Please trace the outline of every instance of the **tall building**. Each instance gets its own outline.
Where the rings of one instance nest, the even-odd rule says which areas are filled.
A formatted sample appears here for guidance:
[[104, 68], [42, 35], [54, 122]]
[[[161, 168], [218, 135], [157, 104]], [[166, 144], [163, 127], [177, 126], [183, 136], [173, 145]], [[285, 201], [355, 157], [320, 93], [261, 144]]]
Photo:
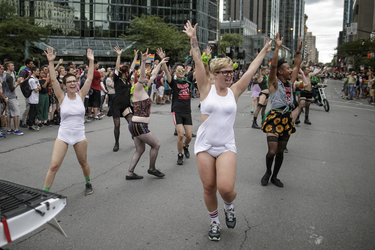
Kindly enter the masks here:
[[226, 11], [224, 16], [223, 14], [223, 20], [241, 20], [245, 17], [257, 25], [258, 29], [258, 33], [264, 34], [272, 39], [274, 39], [279, 29], [279, 0], [222, 0], [225, 1]]
[[[135, 16], [148, 15], [155, 15], [163, 18], [166, 23], [175, 25], [182, 30], [187, 20], [190, 20], [193, 24], [199, 23], [197, 34], [202, 48], [206, 45], [208, 41], [216, 39], [217, 31], [217, 0], [84, 0], [0, 0], [0, 2], [8, 2], [15, 6], [20, 16], [34, 16], [35, 22], [44, 26], [51, 25], [51, 31], [48, 45], [52, 46], [56, 49], [59, 56], [65, 56], [67, 60], [82, 60], [82, 56], [86, 53], [86, 49], [90, 48], [95, 50], [95, 55], [103, 60], [107, 57], [116, 57], [116, 53], [112, 50], [114, 46], [126, 47], [130, 43], [122, 41], [119, 36], [126, 33], [133, 15]], [[45, 45], [40, 49], [45, 49]]]
[[342, 45], [341, 44], [349, 41], [349, 36], [347, 33], [347, 25], [353, 22], [353, 6], [354, 0], [345, 0], [344, 3], [343, 23], [343, 28], [341, 41], [342, 43], [338, 45]]
[[307, 59], [314, 63], [318, 63], [319, 61], [318, 55], [318, 51], [316, 47], [316, 37], [312, 35], [312, 32], [307, 32], [305, 39], [307, 47], [308, 56]]
[[298, 40], [299, 36], [303, 41], [304, 36], [305, 22], [305, 15], [304, 11], [305, 1], [303, 0], [284, 0], [280, 2], [279, 32], [283, 38], [283, 42], [286, 47], [290, 48], [291, 51], [294, 52], [298, 49]]
[[353, 4], [353, 22], [357, 23], [357, 34], [351, 36], [351, 41], [355, 41], [362, 38], [370, 38], [371, 33], [374, 31], [374, 16], [375, 6], [374, 0], [355, 0]]

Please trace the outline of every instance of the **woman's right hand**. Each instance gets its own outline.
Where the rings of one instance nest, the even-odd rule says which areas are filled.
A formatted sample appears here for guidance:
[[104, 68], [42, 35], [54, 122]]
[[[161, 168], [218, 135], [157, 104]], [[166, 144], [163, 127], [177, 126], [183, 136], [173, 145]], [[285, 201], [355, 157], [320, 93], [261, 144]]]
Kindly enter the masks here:
[[117, 45], [114, 49], [114, 50], [117, 54], [118, 56], [122, 56], [121, 55], [123, 51], [124, 50], [120, 50], [120, 49]]
[[144, 62], [148, 60], [149, 56], [148, 51], [148, 47], [145, 53], [142, 53], [141, 51], [142, 58], [142, 62]]
[[44, 52], [48, 61], [51, 62], [51, 61], [53, 62], [56, 57], [56, 53], [57, 52], [53, 53], [53, 49], [52, 47], [48, 47], [47, 49], [47, 53], [45, 50]]
[[188, 20], [185, 25], [184, 28], [183, 32], [189, 36], [189, 38], [197, 37], [196, 36], [196, 29], [198, 24], [196, 23], [194, 26], [194, 28], [191, 24], [189, 20]]

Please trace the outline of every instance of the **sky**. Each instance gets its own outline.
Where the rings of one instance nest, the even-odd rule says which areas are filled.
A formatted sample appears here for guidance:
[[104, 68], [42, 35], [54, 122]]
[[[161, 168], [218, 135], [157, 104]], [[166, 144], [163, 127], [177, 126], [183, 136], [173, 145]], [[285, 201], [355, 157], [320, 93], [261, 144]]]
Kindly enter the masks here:
[[324, 63], [331, 62], [332, 58], [336, 51], [334, 50], [337, 46], [337, 40], [339, 36], [339, 32], [342, 31], [343, 23], [343, 16], [344, 0], [305, 0], [305, 14], [308, 15], [308, 19], [306, 25], [308, 28], [307, 32], [312, 32], [312, 36], [316, 36], [316, 46], [319, 52], [319, 61]]

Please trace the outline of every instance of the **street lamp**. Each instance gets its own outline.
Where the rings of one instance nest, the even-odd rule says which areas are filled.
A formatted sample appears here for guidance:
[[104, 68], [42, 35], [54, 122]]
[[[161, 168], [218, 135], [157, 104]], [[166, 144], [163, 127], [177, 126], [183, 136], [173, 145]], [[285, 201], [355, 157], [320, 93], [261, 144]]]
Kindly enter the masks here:
[[290, 28], [290, 31], [293, 31], [293, 28]]

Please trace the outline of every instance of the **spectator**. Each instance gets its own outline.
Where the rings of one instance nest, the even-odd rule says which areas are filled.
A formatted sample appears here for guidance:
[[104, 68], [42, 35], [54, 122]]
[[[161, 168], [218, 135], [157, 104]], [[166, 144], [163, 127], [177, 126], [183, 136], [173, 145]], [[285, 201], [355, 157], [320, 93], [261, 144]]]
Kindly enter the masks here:
[[[20, 114], [19, 103], [17, 96], [15, 92], [16, 87], [19, 85], [19, 82], [15, 82], [14, 77], [13, 79], [12, 74], [14, 71], [14, 63], [9, 61], [4, 64], [4, 68], [6, 69], [6, 73], [3, 77], [3, 93], [5, 97], [6, 99], [7, 97], [7, 104], [6, 108], [7, 112], [7, 134], [10, 134], [23, 135], [23, 132], [20, 131], [18, 127], [18, 119]], [[14, 129], [15, 130], [11, 129], [11, 118], [13, 118], [14, 125]]]
[[[97, 120], [102, 119], [98, 117], [98, 110], [100, 106], [101, 99], [100, 90], [101, 92], [101, 87], [100, 82], [102, 82], [104, 78], [102, 76], [98, 70], [99, 66], [98, 60], [97, 62], [95, 59], [94, 64], [94, 74], [91, 86], [91, 88], [93, 91], [89, 98], [88, 111], [88, 117]], [[93, 112], [94, 114], [91, 113]]]
[[114, 100], [115, 94], [114, 83], [113, 78], [114, 72], [112, 71], [108, 71], [107, 74], [106, 84], [108, 91], [108, 108], [110, 108], [113, 98]]
[[48, 71], [48, 67], [49, 66], [46, 65], [42, 66], [41, 71], [39, 77], [39, 81], [41, 88], [40, 92], [39, 93], [39, 99], [37, 116], [38, 118], [38, 126], [41, 127], [44, 125], [49, 125], [48, 121], [49, 103], [48, 89], [49, 87]]
[[34, 131], [39, 131], [39, 127], [35, 125], [35, 120], [37, 116], [38, 105], [39, 101], [39, 92], [41, 89], [38, 78], [40, 73], [39, 68], [35, 67], [31, 68], [31, 75], [29, 81], [30, 88], [32, 91], [30, 97], [28, 97], [29, 109], [27, 123], [28, 127], [29, 125], [29, 130]]
[[[35, 66], [32, 59], [30, 58], [26, 58], [25, 61], [25, 66], [21, 67], [21, 68], [18, 75], [19, 75], [19, 77], [17, 81], [18, 83], [19, 84], [26, 80], [27, 79], [31, 76], [31, 72], [30, 69]], [[27, 128], [26, 121], [27, 116], [29, 112], [29, 107], [28, 98], [25, 98], [25, 110], [23, 113], [22, 118], [20, 122], [20, 127], [22, 127]]]

